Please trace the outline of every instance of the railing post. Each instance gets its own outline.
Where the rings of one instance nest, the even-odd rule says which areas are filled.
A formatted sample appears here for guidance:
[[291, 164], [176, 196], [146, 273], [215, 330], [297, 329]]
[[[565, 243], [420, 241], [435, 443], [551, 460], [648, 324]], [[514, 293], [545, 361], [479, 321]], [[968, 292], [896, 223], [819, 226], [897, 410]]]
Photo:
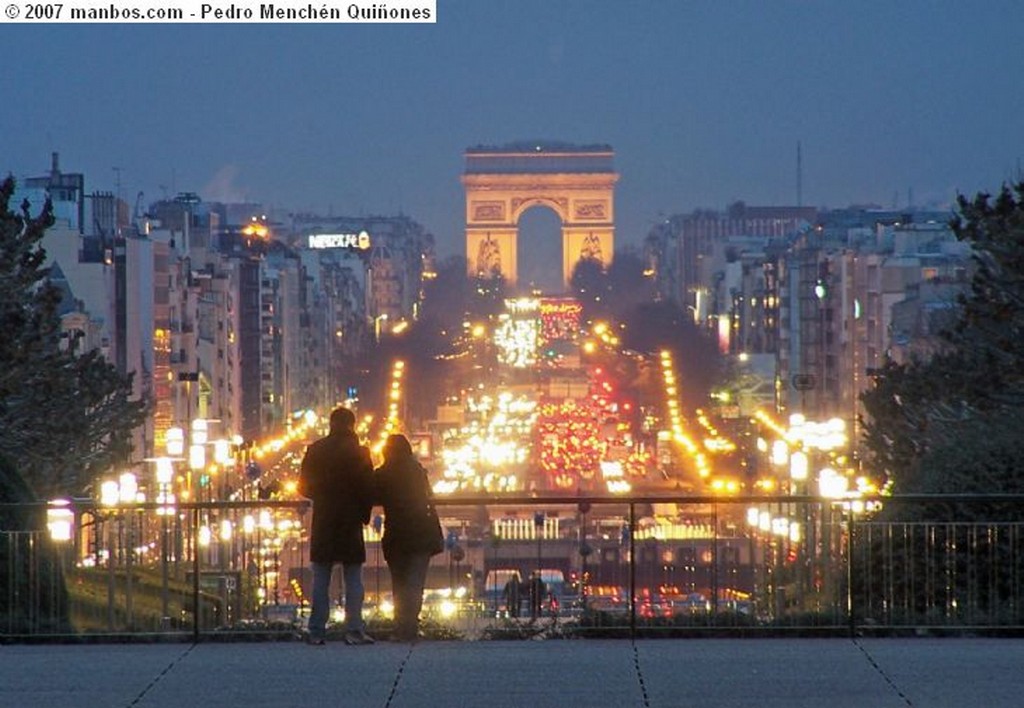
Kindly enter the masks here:
[[107, 550], [107, 607], [108, 629], [111, 633], [115, 631], [115, 572], [114, 563], [115, 559], [114, 544], [114, 539], [109, 515], [104, 521], [104, 526], [103, 530], [106, 542]]
[[856, 622], [853, 597], [854, 563], [854, 547], [855, 515], [852, 511], [847, 514], [848, 519], [846, 559], [847, 564], [846, 573], [846, 599], [849, 631], [851, 638], [856, 637]]
[[636, 565], [635, 542], [636, 519], [635, 516], [635, 502], [631, 501], [629, 505], [629, 598], [630, 628], [630, 638], [635, 640], [636, 634]]
[[161, 583], [161, 612], [160, 629], [164, 631], [169, 630], [171, 626], [169, 607], [169, 552], [167, 507], [160, 512]]
[[200, 578], [199, 543], [198, 545], [200, 515], [198, 506], [193, 509], [192, 549], [193, 559], [193, 607], [194, 611], [193, 634], [193, 642], [198, 644], [200, 633], [200, 618], [201, 614], [200, 601]]
[[711, 581], [711, 607], [710, 622], [712, 625], [716, 624], [716, 619], [719, 609], [719, 561], [718, 550], [719, 542], [718, 529], [719, 525], [718, 520], [718, 507], [717, 502], [712, 505], [712, 559], [711, 570], [712, 574]]

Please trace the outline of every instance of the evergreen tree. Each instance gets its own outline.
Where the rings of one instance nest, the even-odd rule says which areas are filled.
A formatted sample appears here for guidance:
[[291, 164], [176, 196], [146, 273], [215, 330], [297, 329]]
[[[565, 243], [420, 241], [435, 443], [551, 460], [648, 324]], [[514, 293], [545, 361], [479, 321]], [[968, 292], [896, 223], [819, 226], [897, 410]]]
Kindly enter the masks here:
[[53, 223], [52, 207], [48, 202], [37, 216], [32, 216], [27, 201], [14, 213], [9, 207], [16, 183], [10, 176], [0, 183], [0, 329], [5, 335], [0, 340], [0, 453], [10, 458], [32, 491], [41, 496], [80, 495], [96, 475], [129, 458], [131, 431], [144, 421], [146, 403], [131, 400], [131, 378], [123, 376], [97, 351], [80, 352], [77, 339], [62, 339], [59, 314], [60, 291], [49, 283], [42, 240], [47, 228]]
[[[1024, 478], [1020, 470], [1024, 441], [1019, 432], [1024, 409], [1024, 182], [1012, 188], [1006, 186], [994, 200], [984, 193], [971, 200], [961, 197], [953, 227], [958, 238], [973, 245], [976, 266], [970, 291], [961, 296], [957, 326], [945, 334], [948, 347], [928, 361], [914, 360], [905, 364], [887, 363], [875, 376], [875, 385], [862, 396], [870, 420], [865, 421], [865, 441], [874, 468], [888, 475], [896, 492], [963, 493], [1023, 492]], [[979, 509], [957, 509], [959, 515], [978, 515]]]

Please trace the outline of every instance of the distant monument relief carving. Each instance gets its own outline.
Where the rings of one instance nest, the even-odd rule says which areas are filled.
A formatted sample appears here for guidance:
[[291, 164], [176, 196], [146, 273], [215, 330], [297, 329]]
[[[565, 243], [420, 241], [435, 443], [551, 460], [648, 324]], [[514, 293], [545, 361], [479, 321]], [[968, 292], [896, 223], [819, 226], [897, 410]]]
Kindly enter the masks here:
[[466, 243], [467, 273], [472, 277], [502, 276], [509, 285], [517, 283], [517, 257], [520, 216], [532, 207], [539, 205], [550, 207], [561, 221], [563, 288], [568, 289], [575, 264], [581, 259], [595, 260], [607, 267], [614, 251], [614, 189], [619, 176], [614, 167], [614, 152], [609, 145], [580, 145], [551, 141], [537, 141], [473, 147], [465, 151], [465, 168], [461, 177], [467, 204]]
[[602, 247], [599, 239], [591, 232], [584, 240], [581, 247], [579, 260], [595, 260], [599, 262], [604, 263], [602, 252]]
[[607, 219], [607, 206], [605, 202], [601, 201], [581, 201], [576, 203], [574, 216], [578, 219], [589, 220], [602, 220]]
[[473, 216], [474, 220], [483, 221], [505, 221], [505, 211], [503, 202], [478, 202], [474, 203]]
[[500, 244], [488, 234], [485, 239], [480, 242], [477, 254], [476, 261], [477, 266], [475, 276], [483, 278], [487, 278], [494, 277], [501, 274], [502, 270]]
[[[513, 214], [517, 212], [525, 205], [532, 205], [537, 203], [550, 205], [558, 211], [560, 215], [566, 212], [568, 208], [568, 199], [564, 197], [541, 199], [533, 198], [513, 198], [511, 206]], [[539, 185], [534, 185], [539, 191], [545, 188]]]

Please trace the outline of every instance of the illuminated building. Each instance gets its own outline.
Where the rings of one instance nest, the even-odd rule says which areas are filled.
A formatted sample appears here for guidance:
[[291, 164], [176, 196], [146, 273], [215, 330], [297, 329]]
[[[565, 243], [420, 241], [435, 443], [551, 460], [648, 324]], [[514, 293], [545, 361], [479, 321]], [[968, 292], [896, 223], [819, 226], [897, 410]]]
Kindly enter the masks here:
[[467, 271], [469, 276], [489, 278], [499, 274], [510, 286], [517, 283], [518, 223], [525, 212], [539, 204], [551, 208], [561, 221], [563, 284], [567, 286], [577, 262], [583, 259], [593, 259], [607, 266], [611, 260], [614, 248], [614, 188], [619, 176], [613, 167], [614, 152], [609, 145], [580, 146], [559, 142], [518, 142], [496, 147], [478, 146], [465, 150], [465, 169], [461, 179], [466, 197], [466, 239]]

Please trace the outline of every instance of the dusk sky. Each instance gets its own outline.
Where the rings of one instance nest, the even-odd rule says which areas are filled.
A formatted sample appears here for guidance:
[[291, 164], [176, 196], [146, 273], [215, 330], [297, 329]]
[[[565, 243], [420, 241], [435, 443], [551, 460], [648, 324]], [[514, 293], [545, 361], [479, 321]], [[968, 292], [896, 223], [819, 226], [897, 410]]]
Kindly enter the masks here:
[[118, 190], [130, 204], [141, 190], [147, 203], [178, 191], [197, 191], [204, 200], [258, 200], [277, 209], [351, 215], [406, 213], [436, 235], [441, 256], [464, 251], [463, 152], [468, 146], [538, 139], [611, 144], [621, 176], [616, 193], [617, 243], [639, 243], [657, 218], [702, 207], [721, 208], [738, 199], [757, 205], [796, 204], [796, 142], [803, 144], [803, 205], [836, 207], [869, 202], [885, 205], [949, 204], [958, 192], [992, 191], [1019, 175], [1024, 154], [1024, 95], [1019, 82], [1024, 59], [1024, 3], [1017, 1], [726, 2], [565, 0], [439, 0], [436, 25], [17, 25], [3, 28], [6, 63], [0, 78], [0, 171], [22, 178], [46, 173], [52, 151], [60, 151], [63, 171], [86, 173], [86, 190]]

